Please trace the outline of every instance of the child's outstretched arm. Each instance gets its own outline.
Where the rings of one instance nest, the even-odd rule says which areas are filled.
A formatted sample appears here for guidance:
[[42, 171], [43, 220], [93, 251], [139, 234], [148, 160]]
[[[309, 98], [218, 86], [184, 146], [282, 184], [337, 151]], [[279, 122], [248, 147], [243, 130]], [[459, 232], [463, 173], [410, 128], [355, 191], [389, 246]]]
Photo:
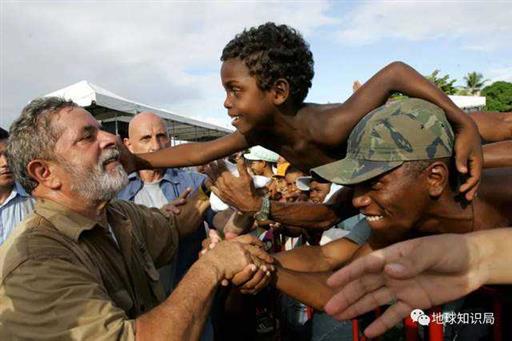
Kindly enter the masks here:
[[459, 172], [469, 174], [467, 181], [461, 186], [459, 190], [466, 193], [466, 199], [471, 200], [476, 192], [480, 179], [483, 160], [480, 138], [477, 128], [473, 120], [452, 102], [442, 91], [407, 64], [400, 62], [393, 62], [381, 70], [357, 90], [336, 112], [328, 126], [331, 132], [326, 132], [326, 136], [337, 136], [345, 140], [352, 129], [363, 116], [385, 103], [391, 94], [399, 92], [411, 97], [421, 98], [435, 104], [444, 110], [456, 133], [455, 149], [456, 165]]
[[128, 151], [126, 147], [122, 148], [122, 162], [125, 168], [128, 173], [138, 170], [147, 169], [181, 167], [200, 165], [225, 157], [249, 147], [250, 145], [242, 134], [237, 131], [226, 136], [207, 142], [202, 142], [188, 143], [166, 148], [152, 153], [133, 154]]

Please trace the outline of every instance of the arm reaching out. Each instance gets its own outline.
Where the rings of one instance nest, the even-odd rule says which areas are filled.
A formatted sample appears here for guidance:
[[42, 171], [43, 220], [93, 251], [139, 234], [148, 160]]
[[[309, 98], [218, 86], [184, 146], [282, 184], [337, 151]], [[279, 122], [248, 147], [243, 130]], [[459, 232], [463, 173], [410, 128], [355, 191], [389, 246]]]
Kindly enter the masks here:
[[230, 155], [238, 151], [248, 148], [250, 145], [242, 134], [237, 131], [231, 134], [211, 141], [205, 142], [186, 143], [177, 146], [169, 147], [152, 153], [132, 154], [121, 142], [119, 145], [121, 152], [121, 161], [127, 172], [128, 173], [138, 170], [145, 169], [167, 168], [191, 166], [201, 165]]
[[332, 297], [326, 305], [325, 310], [331, 315], [339, 319], [350, 319], [392, 301], [396, 302], [389, 308], [364, 331], [368, 337], [374, 337], [383, 333], [409, 314], [415, 308], [425, 309], [457, 299], [475, 290], [484, 284], [499, 284], [512, 283], [512, 271], [510, 267], [512, 235], [510, 228], [472, 232], [464, 235], [448, 234], [426, 237], [405, 241], [374, 252], [353, 262], [340, 270], [328, 279], [328, 285], [337, 289], [338, 293]]
[[[275, 221], [285, 225], [302, 227], [304, 228], [325, 230], [331, 227], [338, 222], [355, 215], [358, 213], [354, 208], [352, 204], [352, 189], [345, 187], [334, 194], [334, 195], [327, 204], [317, 204], [306, 202], [285, 203], [274, 201], [270, 201], [270, 218]], [[241, 212], [249, 214], [253, 214], [259, 211], [262, 205], [262, 196], [257, 194], [250, 176], [242, 160], [238, 160], [237, 165], [240, 176], [238, 177], [232, 175], [227, 169], [222, 161], [209, 164], [207, 168], [207, 173], [213, 184], [211, 188], [213, 192], [229, 205], [235, 207]]]
[[332, 143], [339, 144], [346, 140], [352, 129], [362, 117], [371, 111], [384, 104], [393, 92], [400, 92], [408, 96], [420, 98], [435, 104], [444, 110], [456, 133], [455, 148], [456, 165], [459, 172], [470, 175], [465, 183], [461, 186], [460, 191], [466, 193], [466, 199], [471, 200], [476, 192], [481, 174], [483, 159], [478, 131], [474, 121], [460, 109], [437, 87], [408, 65], [400, 62], [394, 62], [382, 69], [363, 85], [340, 107], [332, 112], [333, 116], [330, 123], [325, 128], [325, 138]]

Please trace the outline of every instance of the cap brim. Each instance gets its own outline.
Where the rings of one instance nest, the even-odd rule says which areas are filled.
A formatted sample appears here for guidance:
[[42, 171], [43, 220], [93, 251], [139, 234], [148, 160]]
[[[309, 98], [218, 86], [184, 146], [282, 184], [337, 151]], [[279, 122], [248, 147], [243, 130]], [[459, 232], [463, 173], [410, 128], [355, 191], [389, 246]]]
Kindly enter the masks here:
[[404, 161], [371, 161], [346, 158], [341, 160], [337, 161], [312, 169], [310, 174], [324, 179], [330, 182], [342, 185], [351, 185], [361, 183], [396, 168], [404, 163]]
[[301, 176], [296, 179], [296, 186], [299, 190], [304, 191], [309, 191], [310, 189], [310, 184], [312, 177], [310, 176]]
[[254, 160], [259, 160], [258, 157], [253, 155], [249, 153], [245, 154], [243, 154], [243, 156], [245, 159], [253, 161]]
[[264, 161], [274, 163], [278, 162], [275, 160], [267, 158], [261, 157], [262, 156], [253, 155], [249, 153], [245, 154], [243, 156], [246, 160], [253, 161]]

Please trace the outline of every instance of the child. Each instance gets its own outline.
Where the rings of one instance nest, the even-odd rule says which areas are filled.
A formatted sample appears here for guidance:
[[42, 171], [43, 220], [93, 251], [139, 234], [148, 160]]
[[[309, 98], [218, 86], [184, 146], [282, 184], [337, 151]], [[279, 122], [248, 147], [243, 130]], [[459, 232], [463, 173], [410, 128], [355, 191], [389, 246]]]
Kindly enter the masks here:
[[441, 107], [446, 113], [457, 133], [456, 150], [458, 171], [465, 173], [469, 167], [471, 175], [460, 189], [470, 200], [476, 190], [482, 166], [482, 156], [479, 136], [475, 125], [469, 117], [452, 103], [450, 99], [436, 87], [409, 66], [399, 62], [391, 63], [371, 78], [344, 103], [323, 105], [303, 102], [309, 90], [313, 76], [313, 57], [308, 45], [297, 31], [285, 25], [268, 23], [242, 32], [226, 45], [222, 54], [221, 80], [226, 92], [225, 106], [237, 131], [224, 137], [208, 142], [185, 144], [151, 153], [134, 156], [124, 156], [123, 160], [128, 170], [149, 168], [160, 168], [199, 165], [218, 159], [255, 145], [260, 145], [281, 155], [296, 167], [306, 172], [312, 168], [343, 158], [345, 154], [345, 142], [352, 129], [364, 115], [385, 103], [391, 93], [397, 92], [427, 100]]

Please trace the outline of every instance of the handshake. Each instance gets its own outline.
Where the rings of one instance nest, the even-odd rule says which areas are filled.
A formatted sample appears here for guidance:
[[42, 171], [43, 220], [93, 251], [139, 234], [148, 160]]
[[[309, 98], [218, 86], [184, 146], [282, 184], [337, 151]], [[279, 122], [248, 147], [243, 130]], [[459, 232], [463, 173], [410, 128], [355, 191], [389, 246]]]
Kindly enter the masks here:
[[200, 254], [200, 258], [197, 262], [205, 262], [217, 272], [220, 283], [224, 286], [228, 286], [230, 283], [240, 288], [240, 291], [245, 294], [255, 294], [268, 285], [275, 270], [273, 257], [264, 251], [262, 241], [251, 235], [244, 235], [228, 240], [221, 240], [215, 231], [211, 231], [209, 238], [203, 241], [203, 249]]

